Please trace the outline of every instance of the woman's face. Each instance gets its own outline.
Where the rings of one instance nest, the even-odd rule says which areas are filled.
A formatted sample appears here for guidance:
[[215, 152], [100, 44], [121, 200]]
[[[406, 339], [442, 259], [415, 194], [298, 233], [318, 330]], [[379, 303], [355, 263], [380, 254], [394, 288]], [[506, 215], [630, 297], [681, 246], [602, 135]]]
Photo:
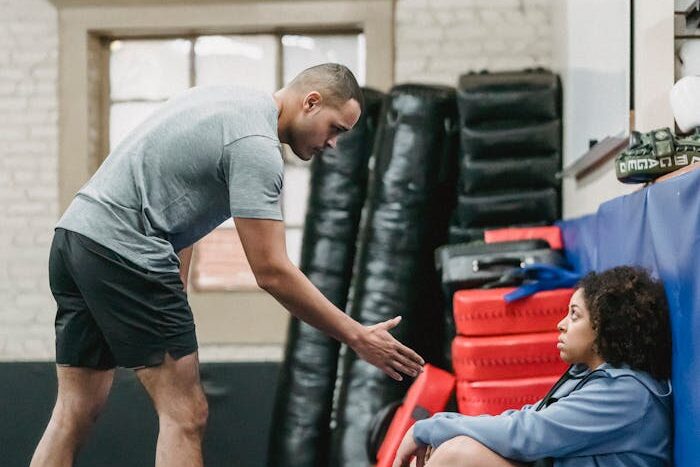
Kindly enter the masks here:
[[583, 289], [579, 288], [571, 298], [567, 315], [559, 322], [557, 327], [560, 333], [557, 346], [559, 350], [561, 359], [570, 364], [575, 364], [582, 363], [587, 365], [590, 369], [594, 369], [604, 362], [595, 349], [594, 343], [596, 338], [596, 333], [593, 328], [588, 309], [583, 298]]

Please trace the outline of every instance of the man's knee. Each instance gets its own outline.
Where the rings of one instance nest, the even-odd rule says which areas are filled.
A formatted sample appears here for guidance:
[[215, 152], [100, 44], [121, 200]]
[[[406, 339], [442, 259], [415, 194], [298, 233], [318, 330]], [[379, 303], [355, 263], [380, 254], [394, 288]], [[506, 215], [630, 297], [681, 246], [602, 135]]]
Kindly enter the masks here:
[[184, 400], [172, 401], [172, 404], [168, 403], [159, 413], [159, 417], [174, 425], [179, 429], [189, 434], [198, 435], [203, 434], [208, 418], [208, 404], [202, 391], [198, 390], [190, 397]]
[[482, 445], [470, 437], [464, 436], [458, 436], [445, 442], [438, 447], [430, 457], [431, 465], [450, 466], [456, 465], [463, 466], [467, 466], [472, 465], [469, 460], [478, 459], [479, 452], [482, 448]]
[[173, 428], [188, 434], [202, 434], [208, 417], [208, 405], [199, 378], [197, 353], [175, 360], [167, 353], [161, 366], [141, 369], [137, 371], [137, 376], [151, 397], [161, 422], [161, 428]]
[[102, 371], [71, 367], [57, 367], [58, 383], [58, 393], [53, 416], [62, 422], [85, 423], [91, 423], [95, 421], [106, 403], [110, 391], [114, 370]]
[[52, 416], [53, 423], [59, 425], [62, 430], [77, 431], [81, 431], [87, 429], [96, 422], [105, 405], [105, 400], [91, 399], [82, 398], [64, 394], [57, 399]]
[[193, 408], [193, 424], [195, 429], [200, 432], [203, 432], [207, 422], [209, 414], [208, 403], [204, 394], [200, 392], [200, 396], [196, 397]]

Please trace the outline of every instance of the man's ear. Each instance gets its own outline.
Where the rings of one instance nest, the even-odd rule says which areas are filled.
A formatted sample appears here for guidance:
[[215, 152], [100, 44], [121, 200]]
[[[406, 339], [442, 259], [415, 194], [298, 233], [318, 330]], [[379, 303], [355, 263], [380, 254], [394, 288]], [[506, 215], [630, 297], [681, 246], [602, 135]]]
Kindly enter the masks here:
[[322, 97], [319, 92], [315, 91], [311, 91], [304, 97], [303, 104], [303, 109], [305, 112], [309, 112], [318, 110], [322, 101]]

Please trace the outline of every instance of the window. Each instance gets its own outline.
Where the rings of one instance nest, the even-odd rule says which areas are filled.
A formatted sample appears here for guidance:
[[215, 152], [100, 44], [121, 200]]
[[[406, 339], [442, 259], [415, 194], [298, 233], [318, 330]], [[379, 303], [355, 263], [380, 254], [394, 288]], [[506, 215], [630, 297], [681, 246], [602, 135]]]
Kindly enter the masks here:
[[[365, 78], [365, 49], [364, 34], [350, 33], [300, 35], [290, 34], [207, 35], [187, 37], [113, 40], [110, 44], [109, 101], [109, 146], [111, 150], [135, 127], [170, 97], [192, 86], [231, 84], [247, 86], [271, 93], [288, 83], [301, 70], [319, 63], [328, 62], [341, 62], [353, 71], [363, 86]], [[232, 221], [228, 220], [196, 245], [195, 259], [192, 265], [192, 286], [197, 290], [234, 290], [255, 288], [256, 284], [245, 257]], [[285, 185], [282, 204], [285, 219], [287, 248], [291, 260], [298, 265], [300, 258], [302, 237], [309, 186], [309, 164], [302, 161], [285, 148]]]

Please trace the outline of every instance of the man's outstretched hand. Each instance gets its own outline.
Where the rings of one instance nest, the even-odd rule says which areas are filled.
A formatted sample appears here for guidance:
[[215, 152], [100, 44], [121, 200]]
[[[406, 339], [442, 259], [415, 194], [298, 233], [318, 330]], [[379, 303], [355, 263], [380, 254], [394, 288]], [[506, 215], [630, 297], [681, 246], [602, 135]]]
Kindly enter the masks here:
[[400, 315], [392, 319], [370, 326], [365, 326], [364, 331], [351, 346], [356, 353], [364, 360], [379, 368], [392, 378], [398, 381], [403, 380], [401, 373], [413, 377], [420, 373], [425, 362], [416, 352], [400, 343], [388, 331], [397, 326], [401, 320]]
[[379, 368], [394, 379], [402, 381], [401, 373], [411, 376], [418, 376], [425, 361], [412, 350], [399, 342], [388, 332], [399, 324], [401, 318], [397, 317], [371, 326], [364, 326], [344, 313], [329, 301], [289, 259], [286, 252], [284, 222], [266, 219], [252, 219], [235, 217], [234, 221], [246, 255], [258, 284], [275, 298], [294, 315], [334, 338], [349, 345], [361, 358]]

